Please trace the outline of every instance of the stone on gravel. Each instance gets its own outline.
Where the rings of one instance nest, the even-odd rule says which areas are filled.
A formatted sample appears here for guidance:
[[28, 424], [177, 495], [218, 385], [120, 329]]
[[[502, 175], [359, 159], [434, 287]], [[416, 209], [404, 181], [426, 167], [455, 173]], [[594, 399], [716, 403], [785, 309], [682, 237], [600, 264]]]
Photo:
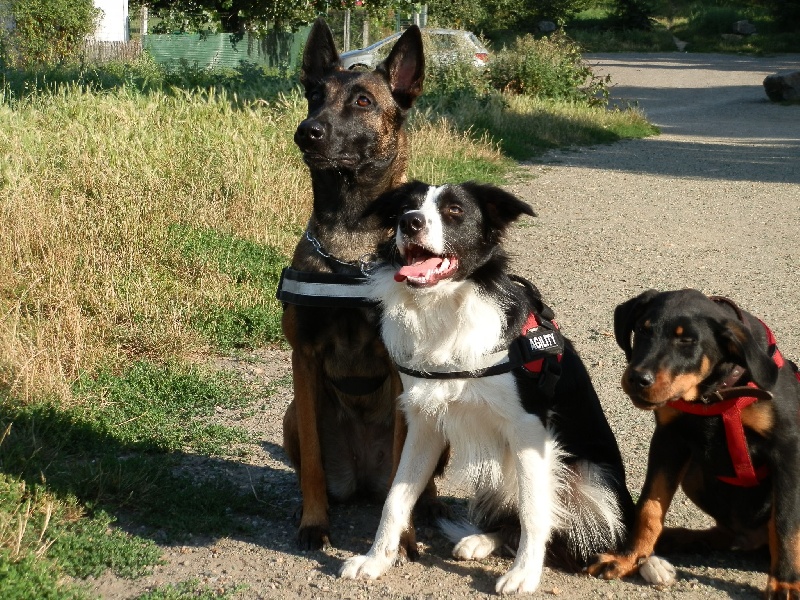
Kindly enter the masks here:
[[800, 100], [800, 71], [788, 71], [769, 75], [764, 79], [763, 83], [766, 93], [770, 100], [777, 102], [788, 101], [796, 101]]

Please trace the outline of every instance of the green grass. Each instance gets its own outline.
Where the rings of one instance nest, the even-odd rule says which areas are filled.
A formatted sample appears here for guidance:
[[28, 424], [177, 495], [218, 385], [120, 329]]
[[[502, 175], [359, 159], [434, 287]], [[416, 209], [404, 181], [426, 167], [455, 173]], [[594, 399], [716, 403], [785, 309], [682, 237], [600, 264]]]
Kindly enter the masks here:
[[275, 248], [212, 229], [200, 229], [184, 225], [173, 225], [169, 230], [170, 238], [191, 271], [193, 265], [202, 268], [210, 266], [230, 277], [236, 285], [250, 289], [252, 293], [245, 299], [238, 299], [226, 304], [219, 304], [212, 301], [198, 307], [190, 318], [191, 325], [220, 349], [225, 350], [240, 347], [256, 347], [282, 339], [280, 319], [282, 308], [274, 296], [282, 268], [289, 263], [289, 259]]
[[[780, 18], [763, 7], [752, 3], [712, 3], [689, 0], [653, 2], [653, 28], [649, 31], [619, 28], [612, 18], [613, 4], [608, 2], [597, 2], [571, 19], [567, 25], [567, 32], [589, 52], [676, 52], [675, 38], [687, 43], [685, 49], [689, 52], [745, 53], [757, 55], [800, 52], [800, 22], [797, 18], [798, 10], [787, 3], [786, 8], [794, 11], [790, 17]], [[756, 26], [758, 34], [737, 39], [731, 36], [733, 24], [740, 20], [748, 20]]]
[[[236, 447], [251, 440], [244, 430], [220, 426], [206, 422], [219, 409], [241, 409], [255, 400], [253, 393], [224, 373], [204, 375], [196, 369], [176, 366], [158, 366], [145, 362], [136, 362], [121, 376], [104, 368], [91, 376], [83, 375], [74, 386], [75, 395], [82, 407], [73, 414], [75, 428], [93, 427], [98, 442], [107, 437], [121, 444], [135, 446], [143, 451], [168, 452], [182, 450], [189, 450], [208, 455], [233, 455]], [[102, 448], [82, 447], [90, 452]]]
[[[249, 388], [228, 375], [180, 365], [160, 366], [140, 362], [118, 375], [104, 369], [91, 376], [85, 375], [75, 385], [75, 404], [68, 407], [45, 401], [21, 404], [8, 398], [0, 405], [0, 430], [6, 432], [0, 448], [0, 550], [3, 554], [0, 583], [3, 598], [81, 597], [82, 591], [56, 585], [60, 573], [80, 578], [98, 576], [109, 569], [119, 576], [131, 578], [143, 575], [160, 562], [161, 551], [152, 540], [185, 539], [189, 534], [220, 534], [248, 530], [242, 516], [262, 513], [281, 506], [281, 500], [270, 496], [270, 490], [242, 490], [224, 473], [227, 457], [240, 456], [242, 445], [252, 439], [242, 428], [212, 424], [209, 418], [220, 410], [244, 410], [266, 397], [269, 391]], [[198, 475], [186, 470], [186, 456], [217, 457], [218, 468], [204, 468]], [[137, 535], [128, 534], [116, 525], [117, 517], [137, 524]], [[51, 589], [53, 596], [40, 596], [30, 590]]]

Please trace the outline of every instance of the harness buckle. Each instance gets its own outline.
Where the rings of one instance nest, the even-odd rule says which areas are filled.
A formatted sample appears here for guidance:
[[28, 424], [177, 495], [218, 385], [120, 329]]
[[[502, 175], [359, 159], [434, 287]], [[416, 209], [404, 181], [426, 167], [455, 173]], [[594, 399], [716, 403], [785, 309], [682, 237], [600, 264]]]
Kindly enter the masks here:
[[549, 355], [545, 358], [543, 362], [541, 371], [538, 375], [538, 380], [537, 384], [540, 391], [548, 397], [553, 398], [556, 386], [562, 374], [562, 368], [556, 356]]

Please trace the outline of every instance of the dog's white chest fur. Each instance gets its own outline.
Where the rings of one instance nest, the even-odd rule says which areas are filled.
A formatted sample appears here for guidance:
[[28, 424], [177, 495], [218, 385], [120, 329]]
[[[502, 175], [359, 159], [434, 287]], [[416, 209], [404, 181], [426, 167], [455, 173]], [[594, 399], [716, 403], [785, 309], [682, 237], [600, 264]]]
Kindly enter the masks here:
[[[466, 371], [486, 366], [486, 356], [498, 350], [506, 320], [500, 308], [482, 296], [473, 282], [441, 282], [431, 289], [413, 289], [392, 279], [392, 272], [375, 275], [375, 285], [383, 301], [382, 336], [390, 354], [397, 363], [413, 369], [431, 372], [444, 371]], [[499, 484], [504, 470], [507, 476], [515, 470], [508, 462], [505, 428], [509, 424], [530, 416], [526, 414], [519, 401], [513, 376], [507, 373], [491, 377], [468, 379], [423, 379], [401, 374], [404, 387], [401, 404], [406, 411], [432, 421], [454, 448], [454, 461], [450, 468], [474, 484]]]
[[482, 365], [483, 357], [496, 349], [502, 334], [505, 318], [499, 307], [481, 296], [475, 284], [470, 281], [456, 282], [441, 282], [433, 288], [421, 290], [411, 288], [405, 284], [395, 282], [391, 271], [387, 269], [374, 276], [375, 294], [383, 300], [382, 335], [392, 357], [399, 363], [415, 369], [434, 371], [449, 370], [470, 370]]

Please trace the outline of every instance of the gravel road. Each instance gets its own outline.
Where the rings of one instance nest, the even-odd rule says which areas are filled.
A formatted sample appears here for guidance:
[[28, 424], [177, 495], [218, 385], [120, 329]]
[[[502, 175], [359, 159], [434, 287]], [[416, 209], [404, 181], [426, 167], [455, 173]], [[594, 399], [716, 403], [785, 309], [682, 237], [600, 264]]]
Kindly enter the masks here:
[[[760, 82], [769, 73], [800, 66], [800, 55], [766, 58], [672, 53], [661, 55], [592, 55], [587, 58], [597, 72], [612, 74], [614, 101], [635, 101], [662, 131], [662, 136], [578, 150], [554, 152], [525, 166], [531, 177], [508, 188], [530, 202], [539, 215], [514, 228], [508, 240], [516, 271], [536, 282], [587, 363], [624, 455], [632, 491], [639, 493], [653, 417], [634, 409], [618, 387], [624, 360], [612, 337], [612, 311], [617, 304], [648, 288], [671, 289], [689, 287], [731, 297], [769, 323], [788, 357], [800, 359], [800, 235], [800, 107], [769, 103]], [[206, 460], [205, 468], [221, 469], [256, 492], [264, 513], [253, 520], [260, 535], [198, 540], [165, 548], [166, 564], [135, 583], [107, 576], [90, 583], [105, 598], [128, 598], [158, 585], [196, 579], [221, 590], [244, 585], [240, 598], [478, 598], [492, 596], [495, 578], [509, 567], [509, 558], [493, 558], [481, 563], [452, 561], [449, 546], [435, 529], [420, 529], [424, 553], [419, 563], [401, 565], [376, 582], [339, 581], [335, 576], [344, 558], [368, 550], [380, 515], [379, 505], [333, 506], [333, 550], [305, 553], [295, 551], [293, 513], [300, 499], [295, 477], [280, 448], [281, 417], [292, 392], [285, 386], [289, 367], [287, 351], [268, 349], [221, 363], [255, 379], [278, 382], [279, 392], [264, 409], [243, 421], [232, 415], [227, 418], [254, 431], [263, 442], [244, 463]], [[757, 598], [766, 581], [767, 558], [761, 555], [711, 554], [674, 556], [680, 580], [668, 590], [656, 591], [639, 580], [608, 582], [546, 570], [538, 596], [567, 598]], [[700, 527], [710, 522], [680, 495], [673, 504], [667, 523]], [[445, 483], [442, 492], [460, 510], [463, 494]]]

